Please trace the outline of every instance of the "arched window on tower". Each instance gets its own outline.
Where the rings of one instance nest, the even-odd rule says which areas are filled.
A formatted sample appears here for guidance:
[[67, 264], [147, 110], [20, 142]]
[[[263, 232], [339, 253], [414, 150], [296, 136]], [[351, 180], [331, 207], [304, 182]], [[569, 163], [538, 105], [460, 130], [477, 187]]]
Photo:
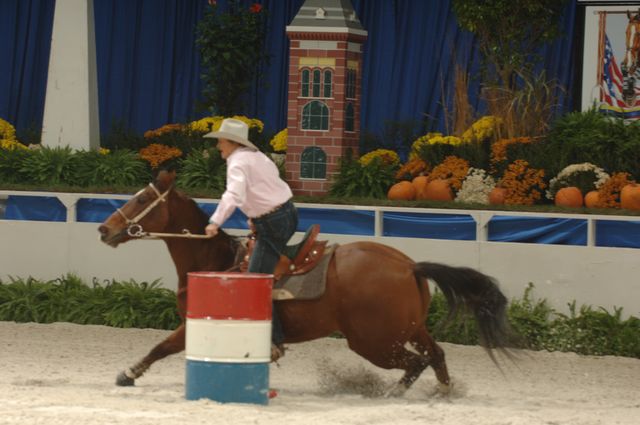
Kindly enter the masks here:
[[313, 100], [304, 106], [302, 112], [302, 118], [301, 129], [306, 130], [329, 130], [329, 109], [322, 101]]
[[355, 121], [354, 108], [352, 102], [348, 102], [346, 105], [345, 112], [345, 131], [354, 131], [354, 119]]
[[320, 147], [307, 147], [302, 153], [300, 167], [300, 177], [304, 179], [326, 179], [326, 154]]

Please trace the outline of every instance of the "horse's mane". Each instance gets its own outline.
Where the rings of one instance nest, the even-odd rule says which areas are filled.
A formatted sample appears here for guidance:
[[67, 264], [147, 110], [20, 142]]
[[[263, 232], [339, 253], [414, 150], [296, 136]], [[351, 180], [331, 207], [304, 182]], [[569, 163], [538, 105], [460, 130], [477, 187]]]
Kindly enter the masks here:
[[[179, 190], [174, 190], [175, 198], [180, 205], [179, 211], [182, 218], [187, 221], [190, 221], [195, 228], [190, 229], [191, 233], [203, 234], [209, 218], [206, 212], [202, 210], [196, 201]], [[210, 240], [209, 243], [213, 244], [226, 243], [236, 257], [240, 254], [243, 249], [242, 238], [237, 236], [233, 236], [220, 229], [217, 237]]]

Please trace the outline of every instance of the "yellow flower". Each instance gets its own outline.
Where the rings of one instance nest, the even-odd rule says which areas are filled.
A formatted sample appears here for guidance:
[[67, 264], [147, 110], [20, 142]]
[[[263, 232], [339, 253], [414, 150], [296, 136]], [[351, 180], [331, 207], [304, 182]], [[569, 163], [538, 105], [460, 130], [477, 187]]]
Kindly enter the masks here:
[[396, 152], [390, 150], [384, 149], [377, 149], [366, 154], [359, 158], [359, 163], [364, 166], [368, 165], [374, 158], [380, 158], [384, 164], [389, 165], [394, 165], [399, 163], [399, 158]]
[[218, 130], [222, 121], [225, 118], [221, 116], [214, 116], [212, 117], [206, 117], [199, 120], [194, 121], [188, 124], [189, 130], [193, 132], [199, 132], [206, 133]]
[[101, 155], [108, 155], [110, 152], [110, 150], [106, 148], [103, 148], [101, 147], [98, 152]]
[[288, 131], [287, 127], [278, 133], [271, 139], [270, 144], [275, 152], [283, 152], [287, 150]]
[[498, 126], [502, 123], [502, 119], [489, 115], [481, 118], [472, 124], [470, 128], [465, 131], [462, 136], [462, 140], [464, 143], [481, 142], [489, 138], [494, 137], [496, 128]]
[[442, 133], [434, 132], [430, 132], [420, 137], [413, 142], [409, 156], [409, 160], [418, 159], [419, 157], [420, 148], [424, 145], [429, 144], [431, 139], [439, 137], [442, 138]]
[[258, 119], [252, 119], [245, 116], [241, 116], [238, 115], [231, 117], [232, 118], [240, 120], [244, 122], [248, 125], [249, 129], [256, 128], [259, 133], [263, 133], [262, 132], [264, 128], [264, 125], [262, 121]]
[[8, 122], [0, 118], [0, 148], [10, 150], [22, 148], [27, 148], [17, 141], [15, 137], [15, 128]]

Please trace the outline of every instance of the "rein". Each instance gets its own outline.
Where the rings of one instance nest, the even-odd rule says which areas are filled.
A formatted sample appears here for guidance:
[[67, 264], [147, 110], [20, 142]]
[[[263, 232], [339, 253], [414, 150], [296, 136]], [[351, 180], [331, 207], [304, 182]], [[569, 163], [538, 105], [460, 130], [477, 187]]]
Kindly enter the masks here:
[[132, 219], [128, 218], [121, 208], [117, 208], [117, 212], [123, 217], [127, 224], [127, 234], [131, 237], [142, 239], [179, 238], [198, 239], [209, 239], [213, 236], [198, 234], [192, 234], [188, 229], [183, 229], [181, 233], [169, 233], [145, 232], [143, 228], [138, 222], [143, 218], [161, 202], [166, 202], [166, 198], [173, 187], [162, 193], [155, 187], [153, 183], [149, 183], [149, 185], [157, 195], [157, 198], [142, 211]]

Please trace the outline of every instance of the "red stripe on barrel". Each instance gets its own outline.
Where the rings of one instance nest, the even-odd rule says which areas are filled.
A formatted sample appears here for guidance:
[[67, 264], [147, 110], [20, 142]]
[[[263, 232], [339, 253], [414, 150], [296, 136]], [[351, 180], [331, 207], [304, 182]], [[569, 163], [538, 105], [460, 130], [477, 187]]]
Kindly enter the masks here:
[[253, 320], [271, 320], [272, 314], [272, 306], [270, 302], [265, 303], [265, 299], [270, 300], [272, 287], [272, 275], [253, 273], [234, 273], [200, 272], [189, 272], [188, 277], [187, 308], [187, 318], [197, 319], [206, 318], [214, 319]]

